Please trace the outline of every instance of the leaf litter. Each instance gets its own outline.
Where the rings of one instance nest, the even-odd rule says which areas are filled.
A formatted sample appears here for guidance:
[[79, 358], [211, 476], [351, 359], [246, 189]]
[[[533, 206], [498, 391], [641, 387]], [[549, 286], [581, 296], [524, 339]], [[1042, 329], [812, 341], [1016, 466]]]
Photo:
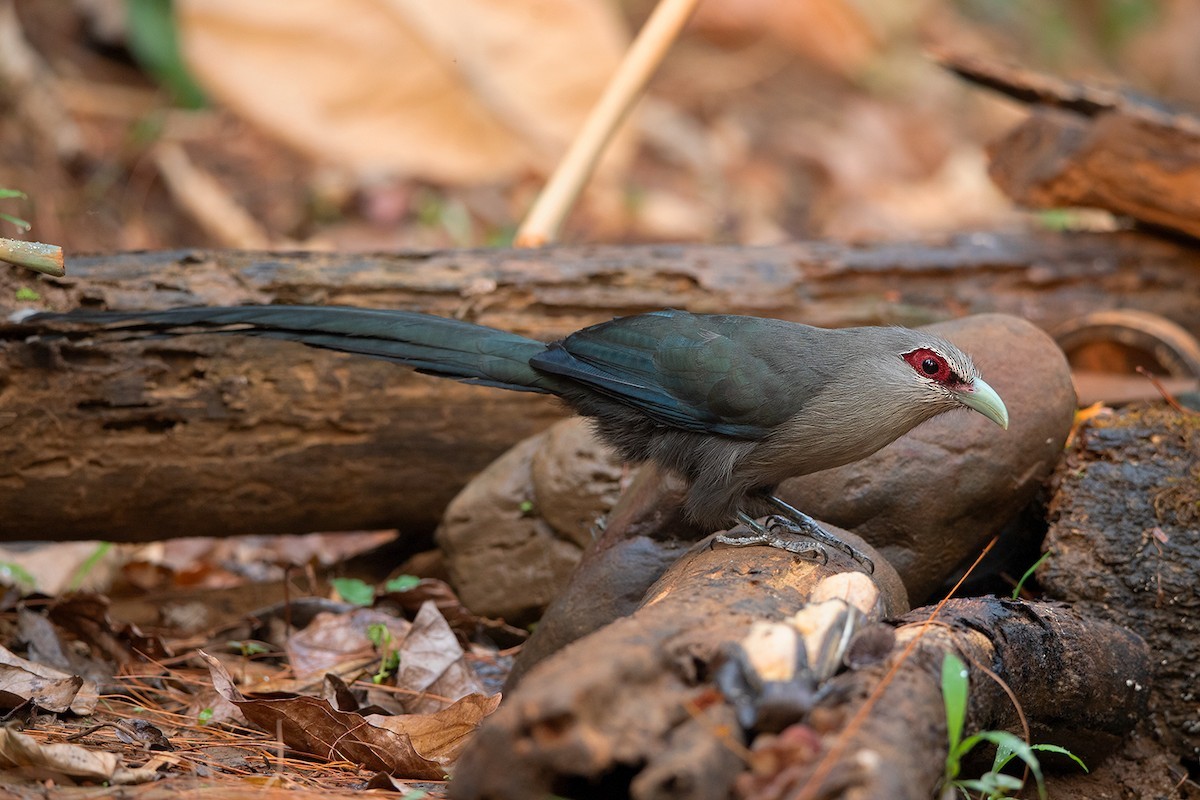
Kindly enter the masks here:
[[294, 791], [376, 788], [441, 796], [445, 779], [477, 726], [499, 706], [496, 678], [508, 658], [480, 634], [498, 630], [500, 639], [520, 640], [521, 631], [470, 616], [447, 585], [431, 578], [383, 586], [370, 608], [308, 596], [246, 616], [253, 623], [215, 626], [203, 637], [172, 638], [172, 631], [144, 629], [113, 619], [107, 596], [79, 592], [58, 598], [8, 595], [0, 614], [9, 649], [0, 648], [0, 782], [35, 792], [52, 786], [123, 785], [160, 781], [165, 792], [176, 780], [201, 781], [214, 795], [241, 785], [256, 792], [273, 787]]

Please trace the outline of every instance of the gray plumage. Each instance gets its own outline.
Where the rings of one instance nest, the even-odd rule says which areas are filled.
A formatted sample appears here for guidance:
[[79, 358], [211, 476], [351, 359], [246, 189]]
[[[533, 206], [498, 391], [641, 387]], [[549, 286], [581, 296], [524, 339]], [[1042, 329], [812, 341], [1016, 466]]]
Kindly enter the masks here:
[[24, 321], [35, 324], [63, 321], [105, 326], [133, 336], [179, 335], [197, 330], [274, 338], [393, 361], [426, 373], [478, 384], [558, 395], [577, 412], [595, 420], [597, 432], [628, 462], [654, 461], [684, 476], [690, 483], [685, 512], [708, 531], [727, 526], [739, 510], [755, 516], [766, 512], [766, 498], [781, 480], [863, 459], [929, 418], [955, 408], [972, 407], [1007, 428], [1007, 413], [997, 395], [982, 381], [969, 357], [949, 342], [932, 334], [896, 327], [824, 329], [771, 319], [665, 311], [620, 318], [584, 329], [554, 343], [547, 343], [462, 321], [409, 312], [336, 307], [250, 306], [222, 308], [188, 308], [154, 312], [79, 312], [35, 315]]

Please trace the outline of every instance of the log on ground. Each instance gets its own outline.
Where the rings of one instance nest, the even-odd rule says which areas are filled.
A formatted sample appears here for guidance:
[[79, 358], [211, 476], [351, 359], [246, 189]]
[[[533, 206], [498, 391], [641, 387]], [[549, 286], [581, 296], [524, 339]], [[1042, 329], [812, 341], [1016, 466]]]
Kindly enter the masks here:
[[[862, 622], [863, 640], [886, 643], [882, 649], [850, 645], [856, 667], [828, 679], [815, 704], [777, 735], [763, 734], [745, 751], [739, 711], [713, 682], [721, 660], [754, 637], [756, 623], [783, 621], [806, 605], [816, 588], [844, 575], [776, 549], [753, 547], [737, 550], [696, 549], [676, 563], [650, 592], [640, 610], [578, 641], [536, 665], [480, 730], [455, 772], [450, 795], [461, 800], [503, 800], [555, 793], [574, 797], [725, 798], [737, 782], [743, 797], [789, 798], [811, 781], [814, 797], [929, 798], [942, 774], [948, 743], [939, 679], [943, 653], [955, 650], [967, 664], [991, 666], [1008, 683], [1029, 718], [1035, 742], [1055, 741], [1096, 760], [1129, 730], [1144, 711], [1149, 654], [1139, 637], [1117, 626], [1087, 619], [1060, 605], [987, 600], [951, 601], [933, 626], [922, 626], [930, 610], [910, 613], [891, 637], [891, 626]], [[973, 666], [967, 734], [985, 728], [1019, 729], [1012, 699], [977, 666]], [[858, 725], [847, 724], [875, 691], [883, 694]], [[884, 593], [873, 619], [888, 615], [897, 599]], [[885, 688], [882, 678], [897, 660], [903, 663]], [[905, 645], [920, 634], [922, 640], [906, 658]]]
[[[385, 363], [313, 351], [288, 343], [209, 337], [123, 343], [27, 342], [28, 328], [0, 324], [0, 539], [102, 538], [126, 542], [180, 536], [389, 528], [429, 531], [448, 501], [470, 478], [506, 448], [562, 416], [561, 406], [547, 399], [421, 377]], [[1154, 311], [1200, 333], [1200, 255], [1180, 245], [1141, 236], [972, 234], [939, 243], [906, 243], [861, 247], [809, 243], [767, 248], [652, 246], [379, 255], [275, 254], [223, 252], [133, 253], [70, 259], [66, 278], [37, 281], [45, 305], [60, 311], [80, 305], [125, 309], [187, 305], [288, 302], [404, 308], [462, 317], [548, 340], [609, 317], [665, 307], [765, 315], [824, 325], [895, 323], [914, 325], [969, 313], [1000, 311], [1022, 314], [1046, 329], [1097, 308], [1121, 305]], [[0, 270], [0, 313], [12, 312], [17, 276]]]
[[1080, 428], [1054, 478], [1055, 492], [1050, 507], [1050, 526], [1044, 547], [1052, 553], [1037, 575], [1048, 596], [1071, 603], [1086, 613], [1132, 628], [1150, 644], [1156, 655], [1151, 710], [1152, 728], [1181, 757], [1194, 763], [1200, 755], [1200, 708], [1195, 701], [1196, 664], [1200, 662], [1200, 638], [1196, 635], [1200, 601], [1195, 572], [1200, 561], [1200, 413], [1173, 409], [1163, 403], [1134, 406], [1096, 417]]
[[1200, 116], [1173, 111], [1133, 93], [1085, 83], [1065, 81], [974, 55], [944, 54], [941, 63], [964, 78], [1031, 105], [1032, 114], [1023, 124], [989, 146], [989, 173], [998, 186], [1018, 203], [1034, 208], [1092, 207], [1127, 216], [1150, 225], [1200, 238]]

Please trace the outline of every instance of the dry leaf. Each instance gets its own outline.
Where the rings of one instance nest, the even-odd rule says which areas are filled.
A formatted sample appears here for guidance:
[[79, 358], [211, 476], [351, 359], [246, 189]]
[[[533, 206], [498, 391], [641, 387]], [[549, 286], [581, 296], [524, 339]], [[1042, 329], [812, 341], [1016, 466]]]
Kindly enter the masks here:
[[50, 779], [63, 775], [78, 779], [119, 784], [143, 783], [157, 779], [158, 767], [168, 762], [156, 759], [139, 768], [132, 769], [125, 766], [121, 757], [114, 753], [94, 750], [68, 743], [41, 743], [32, 737], [8, 728], [0, 728], [0, 768], [21, 768], [39, 778]]
[[694, 18], [694, 25], [710, 33], [728, 33], [748, 32], [771, 35], [810, 60], [840, 74], [854, 75], [860, 72], [880, 50], [879, 38], [868, 19], [854, 3], [838, 0], [711, 0], [700, 4]]
[[339, 665], [377, 659], [376, 649], [368, 635], [369, 625], [382, 625], [389, 631], [393, 648], [406, 638], [411, 626], [406, 620], [374, 609], [358, 608], [346, 614], [319, 613], [308, 626], [289, 637], [286, 646], [289, 662], [295, 675], [302, 680], [321, 674]]
[[68, 709], [79, 715], [87, 715], [93, 712], [98, 701], [98, 690], [95, 683], [22, 658], [0, 645], [0, 691], [6, 691], [34, 701], [40, 707], [55, 713], [61, 713]]
[[446, 707], [449, 703], [467, 695], [484, 691], [463, 659], [464, 653], [456, 636], [432, 601], [425, 601], [417, 613], [412, 629], [399, 648], [399, 665], [395, 682], [398, 687], [423, 693], [415, 697], [400, 696], [405, 709], [410, 713], [430, 713]]
[[498, 704], [499, 696], [491, 698], [471, 696], [428, 718], [373, 716], [365, 718], [361, 714], [338, 711], [325, 700], [304, 696], [281, 698], [246, 698], [237, 690], [228, 674], [217, 660], [200, 651], [208, 665], [217, 692], [237, 706], [248, 720], [263, 730], [276, 735], [289, 747], [332, 760], [347, 760], [375, 770], [413, 779], [440, 780], [445, 778], [446, 770], [461, 750], [465, 739]]
[[321, 160], [344, 164], [364, 174], [395, 173], [443, 183], [476, 183], [501, 180], [531, 169], [545, 172], [575, 133], [623, 54], [626, 35], [611, 3], [599, 0], [294, 0], [283, 14], [276, 5], [230, 0], [183, 0], [176, 4], [183, 54], [196, 79], [210, 95], [283, 140]]
[[470, 694], [460, 699], [448, 707], [434, 714], [424, 715], [413, 714], [391, 716], [369, 715], [364, 718], [372, 724], [409, 737], [415, 749], [440, 763], [447, 765], [455, 761], [482, 720], [496, 710], [501, 700], [501, 695]]

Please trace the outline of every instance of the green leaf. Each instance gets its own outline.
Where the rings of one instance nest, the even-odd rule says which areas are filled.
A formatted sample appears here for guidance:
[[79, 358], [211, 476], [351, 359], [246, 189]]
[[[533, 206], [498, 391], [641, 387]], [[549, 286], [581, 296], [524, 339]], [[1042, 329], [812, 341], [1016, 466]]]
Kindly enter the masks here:
[[392, 636], [388, 626], [382, 623], [372, 623], [368, 625], [367, 632], [368, 638], [376, 649], [382, 649], [391, 643]]
[[958, 750], [965, 721], [969, 683], [967, 669], [963, 661], [953, 654], [948, 652], [943, 659], [941, 679], [943, 696], [946, 712], [946, 717], [950, 749], [952, 753]]
[[416, 587], [420, 584], [421, 580], [418, 576], [406, 574], [402, 574], [391, 579], [386, 582], [384, 587], [386, 592], [401, 592], [410, 590]]
[[20, 286], [15, 293], [15, 299], [19, 302], [35, 302], [40, 300], [41, 296], [34, 290], [26, 286]]
[[341, 598], [352, 604], [360, 606], [369, 606], [373, 603], [375, 595], [374, 588], [360, 579], [348, 578], [334, 578], [329, 582]]
[[214, 710], [210, 707], [200, 710], [197, 716], [198, 723], [202, 726], [209, 724], [214, 716]]
[[76, 591], [81, 587], [87, 576], [113, 547], [113, 542], [99, 542], [97, 546], [84, 562], [78, 567], [69, 583], [69, 590]]
[[10, 223], [22, 230], [28, 230], [31, 228], [31, 224], [27, 221], [17, 217], [4, 213], [0, 213], [0, 220], [2, 220]]
[[264, 643], [252, 640], [229, 640], [226, 644], [230, 649], [238, 651], [244, 657], [249, 657], [255, 655], [260, 655], [269, 652], [269, 647]]
[[991, 742], [997, 746], [997, 752], [993, 762], [992, 773], [998, 773], [1015, 757], [1019, 758], [1027, 765], [1037, 784], [1039, 797], [1045, 800], [1046, 794], [1040, 764], [1030, 745], [1016, 735], [1006, 731], [984, 731], [977, 735], [978, 738]]
[[26, 589], [31, 590], [35, 588], [37, 583], [33, 575], [20, 565], [12, 562], [0, 561], [0, 583], [15, 584]]
[[130, 50], [138, 62], [162, 85], [171, 93], [174, 102], [185, 108], [202, 108], [206, 102], [204, 94], [190, 74], [181, 55], [173, 0], [127, 0], [127, 39]]
[[1035, 572], [1050, 556], [1053, 551], [1048, 551], [1044, 554], [1030, 567], [1024, 573], [1017, 583], [1011, 595], [1014, 600], [1018, 599], [1025, 583]]
[[1077, 756], [1066, 748], [1052, 744], [1034, 744], [1031, 748], [1036, 751], [1051, 752], [1067, 756], [1080, 766], [1086, 772], [1090, 772], [1085, 763]]

